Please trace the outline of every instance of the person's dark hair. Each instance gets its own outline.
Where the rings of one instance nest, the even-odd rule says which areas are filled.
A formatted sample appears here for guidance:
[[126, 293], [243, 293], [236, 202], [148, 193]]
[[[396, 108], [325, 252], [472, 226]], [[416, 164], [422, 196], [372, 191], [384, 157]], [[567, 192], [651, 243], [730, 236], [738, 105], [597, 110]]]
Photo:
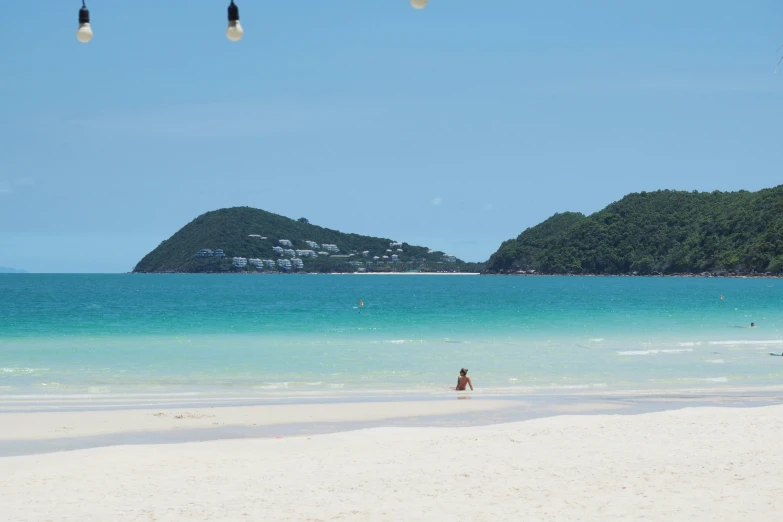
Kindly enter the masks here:
[[463, 368], [460, 370], [460, 374], [465, 375], [467, 374], [468, 370], [467, 368]]

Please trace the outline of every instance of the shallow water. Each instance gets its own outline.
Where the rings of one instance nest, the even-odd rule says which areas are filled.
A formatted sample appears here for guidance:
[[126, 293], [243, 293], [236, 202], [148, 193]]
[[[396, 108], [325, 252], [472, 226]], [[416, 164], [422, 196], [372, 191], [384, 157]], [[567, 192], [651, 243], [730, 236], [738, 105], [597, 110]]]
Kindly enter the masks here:
[[328, 397], [447, 394], [460, 367], [468, 367], [479, 394], [593, 393], [614, 394], [655, 391], [764, 389], [783, 386], [783, 358], [769, 357], [769, 352], [783, 352], [783, 280], [597, 277], [492, 277], [320, 275], [0, 275], [0, 396], [13, 401], [80, 397], [90, 398], [160, 396], [202, 393], [249, 397]]

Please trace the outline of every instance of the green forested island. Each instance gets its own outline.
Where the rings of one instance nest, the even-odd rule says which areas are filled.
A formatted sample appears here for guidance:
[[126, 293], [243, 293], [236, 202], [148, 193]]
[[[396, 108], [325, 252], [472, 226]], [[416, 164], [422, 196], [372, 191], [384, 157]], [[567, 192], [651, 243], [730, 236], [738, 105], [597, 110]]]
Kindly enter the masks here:
[[247, 207], [235, 207], [208, 212], [196, 218], [144, 257], [135, 267], [134, 273], [191, 273], [280, 272], [478, 272], [482, 266], [464, 262], [442, 252], [387, 239], [346, 233], [310, 224], [304, 217], [296, 220], [261, 210]]
[[538, 225], [524, 231], [517, 238], [504, 242], [487, 263], [486, 272], [491, 273], [597, 274], [699, 274], [706, 273], [783, 275], [783, 185], [774, 188], [751, 192], [705, 192], [664, 191], [633, 193], [589, 216], [569, 212], [555, 215]]
[[467, 263], [441, 252], [388, 239], [344, 233], [310, 224], [304, 217], [296, 220], [249, 207], [228, 208], [206, 213], [196, 218], [142, 259], [133, 271], [140, 273], [322, 272], [481, 272], [491, 274], [535, 273], [540, 274], [662, 274], [783, 275], [783, 185], [754, 192], [691, 192], [666, 190], [631, 194], [589, 216], [572, 212], [559, 213], [503, 243], [485, 264]]

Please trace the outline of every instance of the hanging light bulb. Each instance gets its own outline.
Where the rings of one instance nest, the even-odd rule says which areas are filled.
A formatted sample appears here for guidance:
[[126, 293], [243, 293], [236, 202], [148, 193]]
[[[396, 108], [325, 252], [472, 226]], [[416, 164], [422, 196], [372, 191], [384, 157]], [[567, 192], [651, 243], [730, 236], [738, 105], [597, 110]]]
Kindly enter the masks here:
[[415, 9], [423, 9], [427, 6], [428, 2], [428, 0], [410, 0], [410, 2], [411, 6]]
[[90, 25], [90, 17], [89, 10], [86, 8], [84, 0], [82, 1], [83, 5], [79, 12], [79, 27], [76, 35], [78, 40], [83, 43], [87, 43], [90, 42], [93, 36], [93, 32]]
[[239, 11], [233, 0], [231, 0], [231, 4], [228, 8], [228, 27], [226, 33], [227, 38], [233, 42], [236, 42], [242, 39], [244, 32], [239, 20]]

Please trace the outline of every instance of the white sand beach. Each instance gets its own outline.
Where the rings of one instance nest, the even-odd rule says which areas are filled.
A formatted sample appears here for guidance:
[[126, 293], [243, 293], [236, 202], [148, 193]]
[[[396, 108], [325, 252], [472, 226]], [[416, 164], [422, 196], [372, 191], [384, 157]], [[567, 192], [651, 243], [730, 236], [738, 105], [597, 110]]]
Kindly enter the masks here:
[[[666, 521], [780, 521], [783, 466], [783, 405], [757, 408], [700, 408], [641, 415], [605, 415], [561, 416], [511, 424], [469, 428], [384, 428], [309, 437], [218, 441], [167, 445], [122, 446], [0, 459], [0, 520], [166, 520], [381, 521], [458, 519], [476, 521], [590, 521], [627, 520]], [[355, 405], [334, 405], [347, 415]], [[3, 431], [18, 429], [3, 421]]]

